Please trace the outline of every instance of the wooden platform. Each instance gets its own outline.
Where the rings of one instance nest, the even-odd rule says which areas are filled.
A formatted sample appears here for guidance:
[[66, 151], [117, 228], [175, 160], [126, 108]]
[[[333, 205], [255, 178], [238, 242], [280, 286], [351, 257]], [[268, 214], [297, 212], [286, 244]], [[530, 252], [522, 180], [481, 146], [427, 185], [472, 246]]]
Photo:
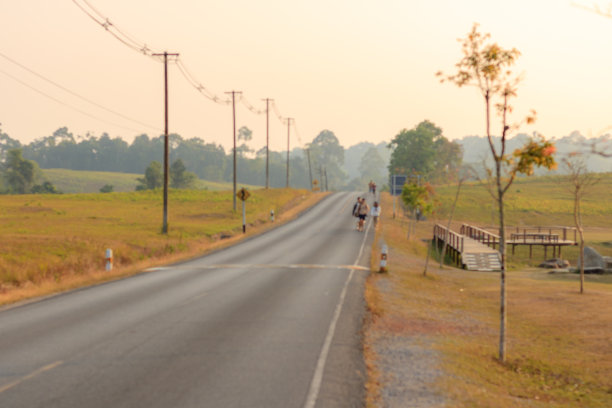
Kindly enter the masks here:
[[488, 271], [501, 270], [501, 259], [499, 251], [477, 240], [451, 230], [447, 230], [444, 226], [437, 224], [434, 227], [434, 239], [440, 246], [446, 238], [449, 250], [449, 254], [458, 265], [470, 270]]
[[[507, 248], [511, 247], [514, 256], [516, 246], [529, 246], [529, 257], [532, 258], [533, 250], [533, 246], [541, 246], [544, 250], [544, 258], [548, 259], [548, 249], [552, 247], [552, 257], [561, 257], [561, 252], [563, 247], [577, 245], [576, 229], [572, 227], [560, 226], [553, 226], [551, 227], [525, 227], [507, 228], [509, 239], [506, 239]], [[475, 239], [484, 244], [496, 248], [499, 244], [499, 236], [482, 228], [477, 227], [467, 224], [461, 226], [460, 233]]]

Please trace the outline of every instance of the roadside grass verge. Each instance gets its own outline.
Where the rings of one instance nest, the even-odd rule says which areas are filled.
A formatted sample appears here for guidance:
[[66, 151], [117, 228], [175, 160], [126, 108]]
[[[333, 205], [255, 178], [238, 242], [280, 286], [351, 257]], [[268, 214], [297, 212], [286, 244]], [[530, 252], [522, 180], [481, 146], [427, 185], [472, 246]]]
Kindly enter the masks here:
[[[0, 305], [20, 300], [132, 274], [157, 264], [172, 262], [193, 257], [243, 238], [242, 229], [241, 203], [238, 199], [237, 212], [232, 210], [232, 191], [169, 190], [169, 234], [161, 234], [163, 204], [161, 191], [149, 191], [125, 193], [0, 196]], [[273, 226], [269, 218], [270, 210], [275, 210], [276, 222], [283, 222], [322, 198], [324, 194], [313, 194], [304, 190], [280, 189], [252, 190], [247, 203], [247, 236], [257, 233]], [[105, 272], [105, 248], [112, 248], [114, 269], [111, 273]]]
[[[508, 302], [507, 362], [502, 364], [497, 359], [499, 337], [499, 273], [466, 271], [449, 266], [439, 269], [436, 261], [430, 260], [427, 278], [423, 274], [427, 245], [422, 239], [431, 239], [433, 221], [419, 222], [411, 240], [406, 239], [407, 223], [401, 216], [391, 219], [392, 198], [383, 193], [382, 201], [383, 215], [380, 239], [386, 242], [390, 249], [388, 274], [372, 274], [367, 282], [366, 297], [369, 308], [373, 311], [366, 335], [367, 365], [373, 367], [368, 384], [368, 406], [383, 406], [380, 399], [385, 393], [385, 384], [393, 381], [394, 373], [379, 372], [376, 340], [381, 344], [398, 339], [405, 339], [425, 345], [434, 351], [433, 368], [441, 371], [438, 378], [427, 385], [432, 394], [442, 395], [448, 407], [609, 407], [612, 397], [612, 285], [598, 276], [587, 275], [584, 295], [579, 295], [578, 275], [550, 275], [547, 270], [523, 267], [523, 261], [515, 263], [507, 278]], [[607, 223], [598, 224], [601, 234], [587, 235], [587, 239], [606, 242], [611, 235], [609, 212], [611, 208], [591, 220], [608, 217]], [[466, 221], [478, 222], [468, 205], [464, 203], [458, 214]], [[541, 185], [531, 199], [536, 201], [549, 191]], [[531, 214], [533, 223], [549, 224], [543, 215]], [[559, 220], [568, 220], [567, 216], [559, 214]], [[514, 212], [510, 219], [521, 220]], [[455, 193], [449, 186], [448, 197]], [[543, 185], [550, 184], [548, 180], [540, 180]]]

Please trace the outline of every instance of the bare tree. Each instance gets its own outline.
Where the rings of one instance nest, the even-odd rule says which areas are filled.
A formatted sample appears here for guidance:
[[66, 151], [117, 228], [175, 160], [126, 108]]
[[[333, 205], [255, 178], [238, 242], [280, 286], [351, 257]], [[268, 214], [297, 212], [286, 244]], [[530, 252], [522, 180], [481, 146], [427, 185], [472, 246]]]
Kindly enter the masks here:
[[584, 293], [584, 231], [581, 213], [581, 200], [591, 187], [600, 181], [599, 177], [588, 171], [582, 155], [577, 152], [562, 160], [569, 173], [570, 191], [573, 195], [574, 203], [573, 213], [575, 226], [578, 232], [580, 241], [579, 245], [580, 289], [580, 293]]
[[[506, 149], [506, 141], [510, 132], [518, 130], [522, 123], [511, 124], [508, 117], [512, 110], [510, 99], [517, 96], [517, 88], [520, 78], [513, 73], [511, 69], [520, 53], [517, 49], [503, 49], [498, 44], [489, 42], [490, 34], [482, 34], [477, 30], [479, 25], [475, 24], [462, 43], [463, 58], [456, 64], [457, 70], [456, 74], [447, 77], [440, 71], [437, 75], [459, 86], [475, 86], [484, 98], [485, 106], [486, 135], [494, 162], [495, 194], [499, 217], [501, 263], [500, 326], [499, 360], [504, 362], [506, 355], [506, 324], [507, 314], [506, 285], [506, 253], [504, 207], [504, 197], [518, 173], [531, 175], [535, 166], [543, 166], [551, 169], [556, 166], [553, 156], [555, 145], [541, 137], [534, 138], [521, 148], [509, 155]], [[501, 123], [501, 141], [495, 142], [491, 129], [492, 109], [496, 112]], [[530, 124], [535, 121], [535, 111], [524, 120]]]
[[469, 167], [464, 167], [460, 173], [457, 181], [457, 185], [456, 194], [454, 200], [452, 204], [446, 229], [444, 239], [442, 250], [440, 256], [440, 261], [439, 266], [442, 270], [447, 247], [448, 233], [450, 229], [456, 207], [457, 201], [458, 201], [462, 185], [470, 176], [472, 172]]

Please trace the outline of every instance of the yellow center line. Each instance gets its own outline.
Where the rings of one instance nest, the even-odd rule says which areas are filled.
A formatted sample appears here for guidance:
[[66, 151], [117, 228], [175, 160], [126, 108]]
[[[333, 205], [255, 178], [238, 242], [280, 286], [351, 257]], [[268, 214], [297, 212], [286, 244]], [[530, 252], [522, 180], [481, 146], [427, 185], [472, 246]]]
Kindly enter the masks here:
[[41, 368], [15, 381], [0, 387], [0, 394], [18, 385], [39, 375], [45, 372], [53, 369], [64, 363], [62, 361], [57, 361]]

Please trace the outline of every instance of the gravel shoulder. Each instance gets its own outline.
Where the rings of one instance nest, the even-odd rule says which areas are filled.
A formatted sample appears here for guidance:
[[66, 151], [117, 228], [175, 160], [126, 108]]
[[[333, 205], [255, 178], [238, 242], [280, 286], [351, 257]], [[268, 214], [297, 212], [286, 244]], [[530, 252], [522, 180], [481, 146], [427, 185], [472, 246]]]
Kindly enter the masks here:
[[375, 292], [380, 302], [384, 303], [384, 313], [377, 315], [371, 315], [367, 327], [365, 339], [370, 369], [370, 378], [377, 377], [375, 387], [369, 389], [368, 406], [389, 408], [396, 407], [410, 407], [421, 408], [446, 406], [444, 397], [436, 387], [436, 383], [444, 373], [439, 369], [440, 355], [434, 348], [435, 338], [414, 330], [410, 330], [405, 313], [397, 305], [397, 301], [402, 295], [398, 282], [388, 275], [374, 275], [368, 280], [369, 290]]

